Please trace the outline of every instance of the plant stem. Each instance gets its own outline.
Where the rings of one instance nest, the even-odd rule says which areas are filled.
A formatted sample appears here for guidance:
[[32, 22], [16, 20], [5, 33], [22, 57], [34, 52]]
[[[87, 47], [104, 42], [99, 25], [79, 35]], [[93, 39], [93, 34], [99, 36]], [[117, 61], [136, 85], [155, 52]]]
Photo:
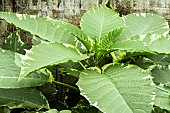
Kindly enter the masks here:
[[72, 89], [76, 91], [79, 91], [79, 89], [68, 84], [63, 83], [58, 81], [52, 81], [56, 84], [58, 84], [66, 87]]
[[82, 61], [79, 61], [79, 64], [84, 68], [82, 69], [86, 70], [85, 66], [80, 62]]

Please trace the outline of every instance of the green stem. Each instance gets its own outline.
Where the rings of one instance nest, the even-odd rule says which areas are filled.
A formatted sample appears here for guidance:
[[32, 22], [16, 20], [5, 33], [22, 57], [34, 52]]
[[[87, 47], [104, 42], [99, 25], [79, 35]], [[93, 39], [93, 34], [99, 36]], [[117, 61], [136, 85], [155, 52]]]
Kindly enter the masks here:
[[79, 64], [84, 68], [82, 69], [86, 70], [85, 66], [80, 62], [82, 61], [79, 61]]
[[58, 81], [52, 81], [56, 84], [58, 84], [66, 87], [72, 89], [76, 91], [79, 91], [79, 89], [68, 84], [63, 83]]

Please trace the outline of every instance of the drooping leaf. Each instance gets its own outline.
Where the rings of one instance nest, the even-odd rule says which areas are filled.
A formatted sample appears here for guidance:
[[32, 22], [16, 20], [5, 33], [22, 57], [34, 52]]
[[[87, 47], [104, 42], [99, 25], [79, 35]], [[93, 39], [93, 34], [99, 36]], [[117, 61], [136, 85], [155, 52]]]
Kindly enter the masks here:
[[46, 99], [38, 90], [34, 89], [29, 89], [25, 88], [25, 89], [20, 88], [18, 89], [0, 89], [0, 106], [8, 106], [10, 108], [34, 108], [39, 109], [44, 108], [49, 109], [49, 107], [48, 103]]
[[20, 40], [19, 35], [15, 34], [17, 33], [13, 33], [9, 35], [5, 41], [1, 46], [2, 49], [9, 50], [13, 51], [18, 53], [25, 54], [25, 50], [23, 49], [28, 49], [29, 47]]
[[80, 25], [83, 30], [86, 33], [92, 38], [97, 37], [99, 41], [109, 32], [118, 27], [122, 27], [124, 26], [124, 22], [123, 21], [115, 11], [114, 13], [114, 10], [104, 7], [98, 7], [100, 8], [92, 9], [88, 11], [82, 16], [81, 20]]
[[130, 14], [124, 17], [126, 26], [126, 29], [125, 30], [119, 38], [121, 40], [125, 40], [129, 39], [134, 36], [145, 34], [168, 34], [169, 30], [169, 26], [168, 23], [165, 18], [162, 17], [154, 14], [148, 14], [150, 13], [146, 14], [142, 13], [143, 14]]
[[72, 60], [74, 62], [88, 58], [87, 55], [84, 55], [78, 52], [79, 51], [69, 45], [57, 43], [50, 43], [46, 44], [44, 43], [33, 47], [31, 50], [27, 51], [25, 56], [23, 57], [22, 58], [22, 64], [21, 68], [20, 79], [24, 78], [26, 75], [33, 71], [46, 66], [62, 63], [66, 62], [70, 60]]
[[4, 19], [8, 22], [14, 24], [15, 26], [20, 28], [31, 33], [31, 34], [36, 35], [45, 40], [47, 40], [51, 42], [60, 42], [72, 44], [74, 45], [75, 44], [75, 40], [73, 35], [69, 32], [64, 29], [58, 25], [57, 25], [50, 20], [50, 19], [42, 17], [43, 16], [39, 16], [24, 14], [18, 14], [10, 12], [0, 12], [0, 17]]
[[103, 37], [100, 43], [102, 49], [108, 49], [109, 46], [113, 45], [114, 40], [118, 38], [119, 35], [123, 32], [124, 28], [119, 28], [115, 29], [107, 34]]
[[154, 82], [159, 83], [166, 84], [164, 83], [169, 83], [170, 81], [170, 70], [168, 66], [158, 66], [160, 67], [156, 66], [151, 72], [152, 76], [154, 77], [153, 80]]
[[155, 90], [156, 96], [154, 102], [155, 105], [160, 107], [164, 109], [170, 110], [170, 101], [169, 100], [170, 92], [164, 88], [162, 87], [164, 86], [157, 86]]
[[103, 112], [108, 113], [150, 113], [152, 108], [151, 104], [152, 100], [151, 94], [153, 90], [153, 88], [151, 85], [151, 81], [148, 76], [148, 73], [144, 72], [143, 70], [136, 66], [128, 66], [114, 65], [110, 65], [110, 66], [106, 68], [102, 75], [99, 71], [92, 69], [87, 70], [83, 72], [77, 84], [79, 86], [81, 93], [90, 103], [92, 105], [98, 108]]
[[51, 74], [48, 70], [44, 69], [37, 71], [34, 72], [29, 74], [28, 76], [24, 78], [19, 82], [18, 81], [21, 68], [20, 66], [21, 60], [20, 62], [20, 57], [19, 55], [9, 51], [1, 50], [0, 51], [0, 83], [0, 88], [15, 88], [30, 87], [37, 86], [53, 81], [50, 79], [53, 79]]

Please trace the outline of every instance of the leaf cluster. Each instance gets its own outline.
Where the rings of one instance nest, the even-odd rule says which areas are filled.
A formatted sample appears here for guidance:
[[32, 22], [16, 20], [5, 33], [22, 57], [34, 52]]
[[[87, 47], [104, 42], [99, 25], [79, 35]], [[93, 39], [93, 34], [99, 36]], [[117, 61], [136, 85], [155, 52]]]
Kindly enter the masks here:
[[31, 33], [33, 36], [33, 44], [30, 50], [20, 39], [20, 37], [17, 32], [12, 33], [1, 46], [0, 53], [0, 104], [2, 112], [9, 113], [19, 109], [21, 113], [69, 113], [73, 112], [78, 113], [82, 112], [93, 113], [98, 113], [102, 112], [107, 113], [145, 113], [170, 112], [170, 106], [169, 96], [170, 92], [170, 65], [170, 45], [169, 26], [165, 18], [157, 15], [148, 13], [136, 14], [130, 14], [126, 16], [120, 17], [118, 13], [111, 8], [102, 6], [97, 8], [91, 9], [84, 14], [81, 19], [79, 28], [69, 23], [63, 21], [35, 15], [19, 14], [8, 12], [0, 12], [0, 17], [18, 28]]

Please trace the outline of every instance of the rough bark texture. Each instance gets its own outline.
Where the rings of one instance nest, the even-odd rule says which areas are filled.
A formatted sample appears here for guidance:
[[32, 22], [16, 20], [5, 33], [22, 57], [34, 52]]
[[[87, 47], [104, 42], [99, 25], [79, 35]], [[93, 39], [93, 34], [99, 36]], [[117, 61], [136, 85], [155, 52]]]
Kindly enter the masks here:
[[126, 14], [126, 12], [128, 13], [132, 13], [136, 12], [141, 13], [148, 13], [148, 12], [157, 14], [163, 16], [168, 20], [170, 20], [170, 0], [113, 0], [111, 1], [115, 3], [113, 3], [115, 8], [118, 9], [119, 9], [120, 13], [121, 11]]

